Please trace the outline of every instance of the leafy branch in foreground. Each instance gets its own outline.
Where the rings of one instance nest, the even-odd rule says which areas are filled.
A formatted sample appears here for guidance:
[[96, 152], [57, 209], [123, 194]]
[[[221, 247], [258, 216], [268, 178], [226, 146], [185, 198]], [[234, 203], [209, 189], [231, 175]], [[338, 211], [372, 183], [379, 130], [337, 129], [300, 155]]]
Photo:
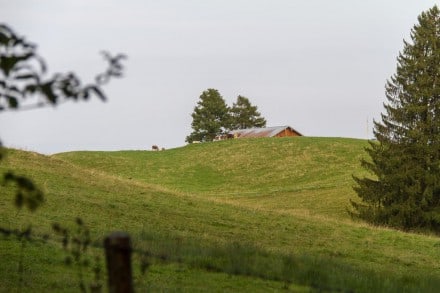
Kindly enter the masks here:
[[19, 210], [24, 206], [28, 208], [32, 212], [36, 210], [44, 201], [43, 192], [28, 178], [24, 176], [18, 176], [11, 172], [7, 172], [4, 176], [4, 181], [7, 185], [7, 183], [12, 183], [16, 185], [17, 189], [15, 197], [15, 205]]
[[[47, 79], [45, 75], [47, 71], [46, 61], [37, 53], [36, 46], [17, 35], [7, 24], [0, 24], [0, 111], [33, 109], [48, 106], [54, 106], [69, 100], [77, 101], [82, 100], [88, 100], [91, 96], [95, 96], [105, 102], [106, 97], [101, 87], [112, 79], [122, 77], [123, 73], [122, 61], [127, 58], [123, 53], [113, 56], [106, 52], [102, 53], [109, 66], [104, 72], [97, 75], [94, 82], [83, 85], [80, 79], [73, 72], [63, 73], [56, 73]], [[19, 209], [25, 207], [33, 213], [44, 201], [43, 193], [32, 180], [25, 176], [17, 175], [12, 171], [8, 171], [3, 176], [3, 185], [14, 184], [17, 188], [15, 195], [15, 206]], [[82, 281], [82, 266], [87, 265], [87, 260], [81, 258], [89, 243], [89, 232], [78, 218], [77, 222], [78, 230], [71, 240], [73, 244], [70, 251], [74, 261], [78, 263], [80, 276], [80, 284], [81, 290], [85, 291], [85, 287]], [[21, 231], [0, 227], [0, 233], [4, 235], [16, 235], [21, 242], [20, 258], [19, 263], [20, 289], [23, 284], [24, 271], [23, 267], [26, 242], [31, 240], [32, 228], [30, 224]], [[96, 292], [101, 290], [99, 274], [101, 270], [99, 265], [94, 267], [96, 279], [89, 289]], [[5, 151], [0, 140], [0, 161], [5, 157]], [[55, 231], [69, 233], [59, 226]]]
[[[94, 83], [83, 85], [80, 79], [73, 73], [57, 73], [49, 78], [44, 77], [47, 71], [46, 61], [37, 53], [37, 47], [16, 34], [8, 25], [0, 24], [0, 112], [8, 110], [30, 109], [59, 104], [68, 100], [86, 100], [93, 95], [104, 101], [107, 99], [100, 86], [106, 84], [112, 78], [122, 77], [123, 73], [122, 60], [127, 57], [123, 54], [113, 56], [106, 52], [102, 53], [109, 66], [104, 72], [97, 75]], [[10, 171], [4, 174], [4, 182], [9, 183], [14, 182], [18, 187], [15, 199], [16, 207], [21, 208], [24, 204], [33, 212], [43, 201], [43, 194], [30, 179], [23, 176], [19, 176]], [[0, 143], [0, 161], [4, 156], [4, 150]]]
[[36, 45], [28, 42], [23, 38], [18, 36], [11, 28], [4, 24], [0, 24], [0, 111], [15, 109], [29, 109], [58, 104], [67, 100], [86, 100], [93, 95], [104, 101], [107, 99], [100, 86], [106, 83], [112, 78], [122, 77], [123, 73], [123, 66], [121, 61], [127, 57], [123, 54], [118, 54], [112, 57], [108, 52], [103, 52], [104, 59], [108, 62], [108, 67], [104, 72], [97, 75], [94, 83], [83, 85], [80, 79], [73, 72], [65, 73], [55, 73], [51, 78], [44, 78], [48, 68], [43, 58], [37, 53]]
[[101, 292], [102, 286], [102, 270], [99, 256], [95, 256], [92, 263], [89, 255], [91, 240], [90, 231], [81, 218], [76, 218], [76, 228], [73, 232], [57, 223], [53, 223], [52, 227], [55, 233], [61, 236], [61, 241], [63, 248], [66, 252], [66, 256], [64, 260], [65, 264], [69, 266], [72, 265], [77, 269], [78, 284], [81, 292], [87, 292], [87, 288], [85, 282], [85, 270], [91, 269], [94, 275], [94, 279], [89, 286], [91, 292]]

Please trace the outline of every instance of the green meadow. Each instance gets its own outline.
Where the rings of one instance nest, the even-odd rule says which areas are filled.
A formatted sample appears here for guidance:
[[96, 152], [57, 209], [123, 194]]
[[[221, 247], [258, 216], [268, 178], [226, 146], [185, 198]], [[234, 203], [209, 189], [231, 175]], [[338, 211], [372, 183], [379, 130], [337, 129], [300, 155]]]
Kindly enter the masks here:
[[[0, 165], [0, 171], [13, 170], [17, 173], [31, 177], [45, 193], [45, 203], [34, 213], [14, 208], [14, 186], [1, 186], [0, 209], [0, 226], [9, 229], [22, 229], [31, 224], [35, 241], [22, 242], [11, 236], [0, 236], [0, 292], [79, 292], [76, 267], [64, 263], [65, 253], [51, 226], [54, 222], [75, 230], [75, 217], [80, 217], [90, 229], [94, 241], [87, 257], [99, 256], [104, 271], [103, 238], [113, 231], [127, 231], [131, 236], [134, 249], [133, 260], [134, 285], [137, 291], [227, 292], [436, 292], [440, 286], [440, 239], [434, 235], [404, 232], [365, 224], [349, 217], [350, 200], [358, 200], [353, 190], [353, 175], [367, 175], [360, 165], [360, 159], [366, 156], [364, 149], [368, 144], [364, 139], [296, 137], [232, 140], [191, 145], [163, 151], [72, 152], [46, 156], [30, 152], [10, 149]], [[87, 283], [92, 282], [92, 270], [86, 270], [83, 275]]]

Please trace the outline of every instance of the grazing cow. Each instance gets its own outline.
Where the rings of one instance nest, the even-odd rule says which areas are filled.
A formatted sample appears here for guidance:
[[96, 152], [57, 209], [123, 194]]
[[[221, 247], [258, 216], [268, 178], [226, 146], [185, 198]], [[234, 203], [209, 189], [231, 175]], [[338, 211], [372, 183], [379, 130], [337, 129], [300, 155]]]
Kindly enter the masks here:
[[157, 145], [153, 145], [152, 148], [153, 151], [159, 151], [159, 147]]

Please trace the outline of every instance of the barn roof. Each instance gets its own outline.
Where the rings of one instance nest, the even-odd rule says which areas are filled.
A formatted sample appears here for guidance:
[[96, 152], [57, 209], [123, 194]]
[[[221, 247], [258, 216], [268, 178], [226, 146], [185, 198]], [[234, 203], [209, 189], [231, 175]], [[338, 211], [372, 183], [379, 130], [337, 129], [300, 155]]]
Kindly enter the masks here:
[[245, 137], [249, 138], [266, 137], [273, 137], [275, 136], [286, 129], [289, 129], [297, 133], [301, 136], [303, 135], [291, 127], [289, 126], [275, 126], [277, 127], [258, 128], [254, 128], [235, 130], [234, 130], [228, 133], [232, 135], [237, 135], [241, 138], [245, 138]]

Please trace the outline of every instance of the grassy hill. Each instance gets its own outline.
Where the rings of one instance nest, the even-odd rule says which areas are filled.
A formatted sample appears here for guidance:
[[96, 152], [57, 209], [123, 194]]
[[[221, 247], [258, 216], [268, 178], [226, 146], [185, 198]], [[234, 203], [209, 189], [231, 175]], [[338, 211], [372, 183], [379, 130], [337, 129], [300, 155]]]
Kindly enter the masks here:
[[[352, 220], [348, 215], [349, 199], [356, 199], [352, 186], [352, 175], [364, 174], [359, 165], [359, 159], [364, 156], [365, 141], [352, 139], [303, 137], [299, 138], [235, 140], [192, 145], [165, 151], [75, 152], [47, 156], [10, 149], [7, 159], [0, 164], [0, 171], [12, 168], [35, 179], [45, 191], [46, 201], [43, 207], [33, 214], [23, 211], [19, 213], [13, 208], [13, 186], [2, 187], [0, 202], [0, 226], [11, 228], [26, 227], [27, 223], [32, 223], [36, 235], [52, 234], [50, 224], [56, 221], [74, 228], [73, 219], [79, 215], [89, 227], [94, 238], [100, 240], [109, 232], [117, 230], [127, 231], [132, 235], [135, 248], [139, 251], [148, 251], [150, 267], [144, 276], [139, 271], [140, 257], [135, 257], [135, 283], [138, 290], [227, 291], [263, 292], [288, 290], [307, 292], [311, 290], [364, 292], [381, 291], [436, 291], [440, 282], [439, 271], [440, 241], [434, 236], [405, 233], [389, 229], [372, 227]], [[63, 264], [63, 252], [52, 235], [47, 244], [35, 243], [27, 244], [23, 262], [25, 270], [24, 285], [25, 291], [76, 291], [75, 273]], [[20, 243], [9, 237], [0, 237], [0, 258], [5, 265], [0, 266], [0, 291], [18, 287], [17, 261], [20, 257]], [[92, 253], [100, 254], [97, 247]]]
[[363, 150], [367, 145], [366, 141], [351, 139], [325, 138], [304, 138], [233, 140], [203, 144], [195, 144], [162, 152], [138, 151], [103, 152], [76, 152], [59, 154], [55, 157], [86, 168], [128, 179], [163, 187], [178, 192], [260, 208], [279, 211], [306, 210], [317, 215], [347, 218], [346, 210], [348, 199], [352, 195], [353, 173], [360, 174], [359, 161], [364, 154]]

